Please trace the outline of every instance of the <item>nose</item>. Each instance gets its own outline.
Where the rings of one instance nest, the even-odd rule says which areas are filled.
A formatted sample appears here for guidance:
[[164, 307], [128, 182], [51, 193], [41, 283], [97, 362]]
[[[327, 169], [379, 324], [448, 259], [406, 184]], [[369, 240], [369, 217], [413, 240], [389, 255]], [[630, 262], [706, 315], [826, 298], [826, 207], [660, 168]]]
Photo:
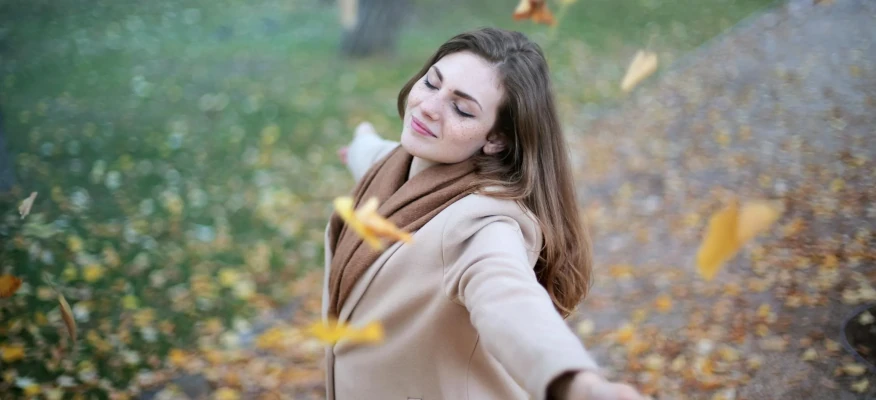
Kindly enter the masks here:
[[426, 118], [434, 121], [439, 119], [440, 115], [440, 102], [441, 102], [439, 94], [432, 94], [423, 100], [420, 105], [420, 108]]

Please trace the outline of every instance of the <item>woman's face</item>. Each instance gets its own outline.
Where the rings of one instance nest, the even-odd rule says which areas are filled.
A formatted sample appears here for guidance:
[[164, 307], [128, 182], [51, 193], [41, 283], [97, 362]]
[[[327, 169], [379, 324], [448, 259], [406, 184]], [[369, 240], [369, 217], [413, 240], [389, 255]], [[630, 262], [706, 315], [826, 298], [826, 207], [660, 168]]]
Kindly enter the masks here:
[[482, 58], [470, 52], [457, 52], [445, 56], [433, 65], [428, 71], [412, 88], [407, 99], [401, 143], [405, 150], [415, 156], [432, 162], [450, 164], [464, 161], [482, 150], [488, 154], [495, 154], [503, 148], [500, 140], [487, 136], [496, 120], [503, 92], [496, 69]]

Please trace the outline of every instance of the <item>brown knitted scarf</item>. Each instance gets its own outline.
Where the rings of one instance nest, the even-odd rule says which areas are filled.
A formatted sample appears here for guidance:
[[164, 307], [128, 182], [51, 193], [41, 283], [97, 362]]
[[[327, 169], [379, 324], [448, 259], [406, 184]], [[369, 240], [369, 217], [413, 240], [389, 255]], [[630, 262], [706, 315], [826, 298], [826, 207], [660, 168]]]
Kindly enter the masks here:
[[[378, 213], [405, 231], [415, 232], [441, 211], [459, 199], [475, 191], [476, 175], [474, 165], [470, 160], [455, 164], [439, 164], [420, 172], [411, 179], [407, 178], [414, 157], [400, 146], [374, 165], [353, 189], [355, 208], [371, 197], [377, 197], [380, 203]], [[352, 229], [348, 229], [338, 214], [334, 213], [329, 220], [329, 245], [333, 254], [329, 280], [329, 315], [337, 318], [354, 285], [381, 254], [368, 246]]]

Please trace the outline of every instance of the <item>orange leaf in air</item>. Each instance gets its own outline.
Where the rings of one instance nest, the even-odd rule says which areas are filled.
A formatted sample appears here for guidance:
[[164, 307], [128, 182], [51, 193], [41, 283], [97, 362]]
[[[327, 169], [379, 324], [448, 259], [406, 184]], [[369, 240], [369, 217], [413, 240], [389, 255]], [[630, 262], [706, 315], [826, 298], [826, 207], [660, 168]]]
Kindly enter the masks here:
[[0, 298], [6, 298], [10, 297], [18, 290], [22, 283], [21, 279], [18, 278], [12, 275], [0, 275]]
[[516, 20], [530, 19], [534, 22], [549, 25], [554, 25], [556, 21], [552, 13], [548, 8], [545, 0], [521, 0], [514, 12], [513, 19]]
[[335, 209], [348, 226], [375, 250], [382, 250], [384, 246], [381, 240], [382, 238], [401, 241], [407, 243], [412, 240], [411, 234], [398, 228], [391, 222], [381, 216], [377, 213], [378, 205], [378, 201], [375, 197], [368, 200], [358, 209], [354, 211], [353, 207], [354, 203], [352, 198], [348, 197], [340, 197], [334, 200]]
[[623, 92], [628, 92], [641, 82], [652, 74], [657, 70], [658, 60], [656, 53], [643, 50], [639, 50], [634, 57], [629, 66], [626, 73], [621, 82], [621, 88]]
[[356, 328], [345, 323], [334, 320], [328, 321], [319, 321], [311, 324], [308, 330], [311, 335], [322, 342], [331, 345], [336, 343], [341, 340], [347, 340], [357, 343], [377, 343], [382, 341], [384, 337], [384, 333], [382, 325], [378, 322], [373, 322], [361, 328]]
[[723, 266], [726, 262], [733, 258], [740, 248], [757, 235], [765, 231], [778, 220], [784, 210], [780, 202], [774, 201], [755, 201], [747, 202], [741, 206], [735, 200], [716, 213], [710, 218], [705, 236], [697, 254], [697, 270], [704, 279], [711, 280]]

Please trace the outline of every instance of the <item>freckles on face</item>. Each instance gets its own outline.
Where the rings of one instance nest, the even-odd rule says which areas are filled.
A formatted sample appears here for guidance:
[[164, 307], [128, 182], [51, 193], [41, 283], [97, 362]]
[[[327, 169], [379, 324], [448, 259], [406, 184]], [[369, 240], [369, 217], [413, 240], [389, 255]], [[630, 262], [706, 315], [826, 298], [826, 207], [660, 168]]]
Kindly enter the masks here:
[[404, 148], [413, 155], [438, 163], [454, 163], [463, 161], [478, 153], [487, 141], [487, 136], [494, 124], [503, 93], [499, 76], [495, 67], [482, 58], [470, 52], [458, 52], [447, 55], [430, 67], [426, 75], [420, 78], [412, 88], [408, 96], [401, 141]]

